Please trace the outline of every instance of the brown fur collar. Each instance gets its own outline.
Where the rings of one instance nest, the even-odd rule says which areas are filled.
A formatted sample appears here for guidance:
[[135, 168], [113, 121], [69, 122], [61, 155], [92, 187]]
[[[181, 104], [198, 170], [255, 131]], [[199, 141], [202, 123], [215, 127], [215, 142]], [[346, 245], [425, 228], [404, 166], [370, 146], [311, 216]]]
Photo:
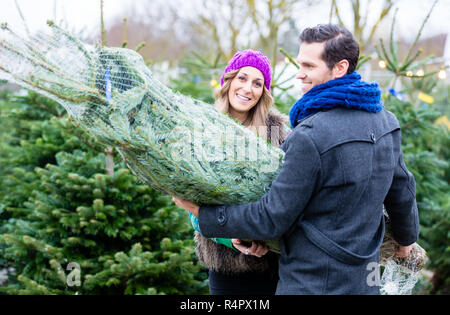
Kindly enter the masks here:
[[281, 146], [285, 139], [287, 135], [286, 133], [287, 131], [288, 118], [286, 115], [282, 114], [276, 109], [272, 108], [269, 113], [266, 119], [267, 131], [268, 138], [274, 146]]

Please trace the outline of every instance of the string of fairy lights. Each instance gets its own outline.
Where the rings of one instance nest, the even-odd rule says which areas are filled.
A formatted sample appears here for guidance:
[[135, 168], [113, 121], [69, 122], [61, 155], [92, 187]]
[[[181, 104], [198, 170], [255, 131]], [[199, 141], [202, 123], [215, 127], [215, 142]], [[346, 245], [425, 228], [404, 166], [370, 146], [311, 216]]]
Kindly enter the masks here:
[[[425, 71], [422, 69], [418, 69], [415, 73], [411, 70], [410, 70], [405, 73], [407, 77], [411, 77], [415, 76], [418, 77], [422, 77], [425, 75]], [[441, 80], [446, 80], [447, 78], [447, 72], [445, 68], [444, 68], [438, 71], [437, 73], [437, 77]], [[384, 70], [387, 66], [386, 61], [382, 60], [379, 60], [378, 64], [379, 68]]]

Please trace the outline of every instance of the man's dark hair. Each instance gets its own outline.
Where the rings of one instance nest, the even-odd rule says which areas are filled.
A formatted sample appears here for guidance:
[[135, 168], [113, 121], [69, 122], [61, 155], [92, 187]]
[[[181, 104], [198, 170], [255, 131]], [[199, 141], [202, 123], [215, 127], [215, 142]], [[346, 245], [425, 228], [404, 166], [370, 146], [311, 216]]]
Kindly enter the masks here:
[[333, 24], [321, 24], [311, 28], [306, 28], [301, 34], [299, 39], [301, 44], [304, 42], [309, 44], [314, 43], [325, 43], [324, 51], [322, 57], [331, 71], [335, 64], [342, 60], [346, 59], [349, 63], [347, 74], [354, 72], [358, 63], [359, 57], [359, 45], [351, 32], [344, 28]]

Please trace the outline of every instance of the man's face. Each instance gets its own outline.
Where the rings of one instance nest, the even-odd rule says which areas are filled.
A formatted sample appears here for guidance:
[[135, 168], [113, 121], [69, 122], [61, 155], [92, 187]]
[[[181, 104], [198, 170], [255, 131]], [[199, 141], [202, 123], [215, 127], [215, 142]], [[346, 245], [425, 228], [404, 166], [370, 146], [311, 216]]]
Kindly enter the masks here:
[[307, 92], [315, 86], [319, 85], [336, 78], [333, 71], [329, 69], [325, 61], [321, 57], [324, 50], [325, 43], [302, 43], [299, 49], [299, 53], [296, 60], [300, 67], [298, 72], [296, 78], [301, 80], [303, 84], [302, 89], [303, 93]]

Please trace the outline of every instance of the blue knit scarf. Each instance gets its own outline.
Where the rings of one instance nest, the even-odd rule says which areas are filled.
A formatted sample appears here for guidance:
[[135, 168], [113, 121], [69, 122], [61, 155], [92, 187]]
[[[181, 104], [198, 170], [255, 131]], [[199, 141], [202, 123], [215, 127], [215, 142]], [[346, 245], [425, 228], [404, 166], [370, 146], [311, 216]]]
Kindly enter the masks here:
[[377, 83], [369, 83], [361, 81], [361, 77], [356, 71], [341, 78], [335, 79], [314, 87], [306, 93], [292, 107], [289, 114], [291, 124], [294, 129], [300, 120], [323, 109], [329, 109], [339, 107], [362, 110], [375, 113], [381, 111], [383, 107], [381, 101], [381, 92]]

